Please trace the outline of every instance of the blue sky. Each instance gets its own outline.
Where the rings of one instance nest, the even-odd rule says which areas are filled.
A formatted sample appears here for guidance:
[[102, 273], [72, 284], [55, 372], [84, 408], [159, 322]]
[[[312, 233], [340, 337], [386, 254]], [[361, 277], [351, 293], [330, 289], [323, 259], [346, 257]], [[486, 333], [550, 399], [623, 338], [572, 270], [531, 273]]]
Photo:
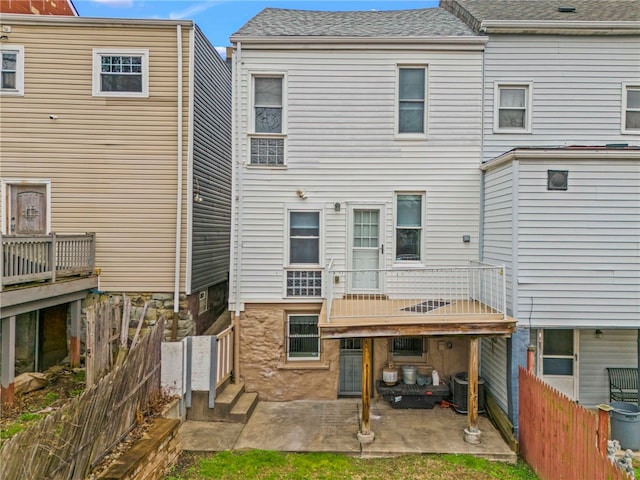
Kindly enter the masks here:
[[216, 48], [230, 45], [229, 37], [252, 17], [267, 7], [315, 10], [380, 10], [424, 8], [438, 6], [438, 0], [389, 0], [385, 1], [369, 0], [317, 1], [311, 0], [72, 0], [80, 16], [89, 17], [104, 17], [154, 19], [183, 19], [194, 20]]

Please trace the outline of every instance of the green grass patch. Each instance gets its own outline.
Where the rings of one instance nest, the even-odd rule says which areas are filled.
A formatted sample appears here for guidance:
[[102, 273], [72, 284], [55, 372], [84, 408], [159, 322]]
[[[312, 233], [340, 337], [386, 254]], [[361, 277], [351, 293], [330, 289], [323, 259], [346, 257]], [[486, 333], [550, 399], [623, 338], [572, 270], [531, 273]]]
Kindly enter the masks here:
[[257, 450], [224, 452], [208, 455], [202, 454], [192, 462], [180, 469], [176, 468], [165, 480], [204, 480], [209, 479], [232, 480], [244, 480], [249, 478], [259, 480], [380, 480], [418, 478], [426, 480], [457, 480], [462, 478], [472, 480], [536, 480], [536, 476], [523, 462], [513, 465], [500, 462], [492, 462], [467, 455], [409, 455], [391, 458], [372, 458], [368, 459], [328, 453], [310, 453], [304, 454]]
[[3, 440], [10, 438], [21, 431], [25, 429], [36, 421], [40, 419], [42, 415], [35, 413], [24, 413], [19, 415], [16, 419], [0, 431], [0, 438]]

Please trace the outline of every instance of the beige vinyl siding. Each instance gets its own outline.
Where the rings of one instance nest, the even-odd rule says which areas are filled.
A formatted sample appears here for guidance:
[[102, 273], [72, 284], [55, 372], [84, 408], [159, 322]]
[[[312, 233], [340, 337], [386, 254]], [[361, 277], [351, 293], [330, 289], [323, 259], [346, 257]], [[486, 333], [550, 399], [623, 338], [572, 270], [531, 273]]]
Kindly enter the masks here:
[[[240, 75], [242, 115], [239, 133], [242, 174], [243, 217], [242, 222], [242, 301], [277, 301], [283, 298], [284, 279], [283, 267], [286, 263], [286, 208], [316, 208], [322, 211], [321, 264], [326, 265], [332, 257], [339, 268], [346, 265], [348, 205], [360, 202], [383, 203], [386, 212], [384, 237], [386, 268], [394, 264], [394, 191], [426, 192], [425, 250], [427, 265], [466, 265], [469, 259], [477, 259], [480, 172], [481, 52], [421, 50], [380, 51], [375, 49], [292, 51], [254, 51], [243, 45]], [[250, 74], [268, 73], [285, 74], [286, 168], [268, 168], [246, 165], [249, 159], [247, 129], [251, 119]], [[423, 65], [427, 67], [427, 138], [419, 140], [397, 140], [394, 134], [397, 65]], [[296, 189], [304, 189], [309, 197], [302, 201], [296, 194]], [[463, 245], [462, 234], [470, 234], [473, 242]], [[335, 202], [342, 204], [339, 212], [334, 211]]]
[[[485, 59], [484, 159], [488, 160], [518, 146], [581, 145], [603, 145], [611, 143], [627, 143], [640, 146], [638, 135], [621, 134], [622, 82], [638, 82], [640, 78], [640, 36], [603, 36], [492, 35], [486, 47]], [[532, 129], [530, 134], [493, 133], [494, 85], [495, 81], [532, 82], [533, 93]]]
[[[100, 288], [107, 291], [172, 291], [174, 282], [177, 175], [177, 73], [176, 26], [118, 26], [116, 21], [108, 25], [82, 25], [80, 21], [56, 26], [19, 24], [12, 25], [11, 43], [25, 45], [24, 97], [3, 97], [0, 123], [2, 138], [2, 178], [46, 178], [51, 180], [51, 231], [58, 233], [95, 232], [97, 237], [96, 265], [102, 271]], [[149, 98], [92, 97], [93, 48], [116, 48], [149, 49]], [[186, 250], [186, 183], [188, 148], [189, 28], [183, 25], [183, 166], [182, 270], [181, 288], [184, 284]], [[58, 120], [51, 120], [48, 115], [56, 115]]]

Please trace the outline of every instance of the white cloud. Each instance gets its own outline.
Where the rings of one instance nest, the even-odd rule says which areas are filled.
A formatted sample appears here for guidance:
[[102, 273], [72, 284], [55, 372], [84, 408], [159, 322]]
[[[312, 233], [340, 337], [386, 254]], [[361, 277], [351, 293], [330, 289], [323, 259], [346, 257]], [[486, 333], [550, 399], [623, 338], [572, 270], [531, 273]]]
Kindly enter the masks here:
[[93, 0], [95, 3], [102, 4], [112, 7], [129, 8], [133, 6], [133, 0]]
[[169, 13], [169, 18], [175, 20], [188, 19], [192, 19], [196, 15], [214, 6], [225, 2], [217, 0], [207, 0], [207, 1], [195, 4], [181, 11]]
[[226, 47], [222, 46], [216, 46], [215, 49], [220, 55], [223, 59], [226, 58]]

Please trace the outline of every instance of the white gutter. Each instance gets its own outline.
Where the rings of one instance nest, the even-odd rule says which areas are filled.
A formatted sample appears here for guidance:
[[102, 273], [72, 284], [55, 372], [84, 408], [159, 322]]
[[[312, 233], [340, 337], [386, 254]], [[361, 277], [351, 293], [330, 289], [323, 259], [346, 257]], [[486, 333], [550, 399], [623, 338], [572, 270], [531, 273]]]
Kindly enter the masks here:
[[589, 35], [593, 34], [608, 35], [635, 34], [640, 33], [640, 22], [634, 21], [613, 21], [609, 22], [601, 21], [549, 21], [509, 20], [486, 20], [481, 22], [480, 32], [493, 34], [500, 33], [541, 34], [545, 33], [552, 34], [570, 34]]
[[450, 46], [456, 48], [483, 47], [488, 41], [488, 37], [475, 35], [461, 36], [407, 37], [363, 37], [341, 36], [266, 36], [246, 36], [233, 36], [229, 39], [234, 42], [249, 44], [254, 48], [270, 48], [274, 45], [282, 46], [286, 44], [288, 48], [301, 49], [307, 49], [311, 45], [331, 45], [335, 48], [352, 48], [354, 44], [365, 47], [373, 45], [380, 46], [386, 46], [390, 49], [418, 47], [422, 48], [426, 45]]
[[516, 160], [523, 160], [556, 158], [566, 160], [576, 159], [583, 160], [625, 160], [636, 161], [640, 160], [640, 149], [616, 148], [547, 148], [539, 147], [541, 148], [521, 149], [515, 149], [505, 153], [483, 164], [480, 168], [485, 171]]
[[182, 93], [183, 82], [182, 81], [182, 65], [183, 61], [182, 54], [182, 25], [176, 25], [177, 45], [177, 194], [176, 217], [176, 234], [174, 290], [174, 311], [176, 314], [179, 310], [180, 277], [181, 257], [182, 198], [183, 186], [182, 188], [183, 174], [183, 157], [182, 150], [183, 146], [182, 135], [182, 110], [183, 106]]
[[185, 290], [186, 295], [191, 295], [192, 273], [193, 245], [193, 202], [194, 194], [193, 190], [194, 176], [193, 153], [194, 121], [194, 82], [195, 76], [194, 72], [195, 38], [195, 28], [190, 29], [189, 43], [189, 60], [188, 111], [188, 125], [187, 192], [187, 236], [186, 241], [187, 249]]
[[[234, 184], [236, 187], [233, 196], [233, 200], [237, 207], [236, 236], [236, 254], [235, 293], [235, 316], [239, 317], [241, 309], [241, 284], [242, 262], [242, 230], [243, 208], [243, 194], [242, 189], [243, 175], [242, 154], [240, 134], [241, 128], [241, 117], [242, 97], [241, 93], [242, 43], [237, 41], [237, 48], [234, 56], [233, 73], [236, 81], [234, 86], [236, 104], [235, 113], [233, 120], [233, 135], [234, 139], [233, 146], [235, 152], [233, 152], [234, 162], [237, 168], [237, 180]], [[236, 218], [233, 214], [231, 218]], [[234, 242], [231, 243], [233, 248]]]
[[139, 27], [164, 27], [181, 25], [187, 27], [193, 27], [193, 21], [189, 20], [139, 19], [133, 19], [71, 16], [51, 15], [16, 14], [2, 13], [2, 25], [33, 25], [37, 24], [42, 25], [77, 25], [75, 26], [100, 25], [119, 26], [121, 25]]

